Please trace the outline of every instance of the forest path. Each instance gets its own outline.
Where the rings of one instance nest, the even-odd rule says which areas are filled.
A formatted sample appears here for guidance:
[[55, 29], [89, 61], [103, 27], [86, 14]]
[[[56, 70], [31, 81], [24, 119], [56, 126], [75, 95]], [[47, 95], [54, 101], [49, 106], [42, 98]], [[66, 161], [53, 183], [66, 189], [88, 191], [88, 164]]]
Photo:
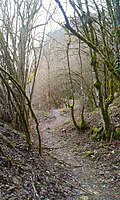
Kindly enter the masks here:
[[81, 194], [83, 199], [87, 200], [91, 199], [102, 200], [117, 200], [120, 198], [119, 193], [119, 182], [120, 174], [118, 160], [118, 150], [114, 150], [114, 148], [105, 146], [106, 147], [101, 146], [94, 142], [89, 140], [88, 136], [84, 133], [78, 134], [73, 127], [70, 117], [70, 113], [61, 113], [64, 111], [55, 109], [50, 111], [50, 113], [46, 116], [44, 118], [40, 117], [40, 127], [41, 131], [43, 148], [48, 149], [48, 153], [52, 156], [60, 161], [61, 165], [65, 165], [70, 171], [70, 183], [74, 185], [78, 190], [78, 197], [75, 198], [80, 200]]

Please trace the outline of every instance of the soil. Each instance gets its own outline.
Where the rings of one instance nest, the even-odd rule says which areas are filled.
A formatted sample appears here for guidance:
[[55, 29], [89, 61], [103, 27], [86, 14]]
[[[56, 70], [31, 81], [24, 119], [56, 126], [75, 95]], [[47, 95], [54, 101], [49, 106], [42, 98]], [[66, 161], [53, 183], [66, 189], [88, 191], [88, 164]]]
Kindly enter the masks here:
[[[38, 144], [37, 136], [34, 130], [34, 123], [31, 127], [33, 146], [31, 150], [28, 149], [28, 145], [25, 141], [23, 133], [20, 133], [9, 128], [6, 124], [1, 123], [0, 128], [0, 144], [5, 155], [0, 155], [0, 200], [35, 200], [39, 199], [46, 200], [120, 200], [120, 165], [119, 167], [120, 159], [120, 141], [111, 139], [110, 143], [94, 141], [90, 139], [93, 127], [101, 127], [100, 115], [98, 111], [95, 111], [91, 113], [86, 113], [85, 118], [88, 124], [87, 128], [78, 133], [74, 127], [71, 120], [69, 110], [65, 109], [58, 109], [60, 110], [53, 109], [49, 113], [37, 112], [40, 127], [42, 142], [42, 157], [38, 156], [37, 142]], [[112, 125], [120, 123], [120, 107], [113, 106], [111, 109]], [[75, 113], [77, 118], [79, 118], [78, 109]]]

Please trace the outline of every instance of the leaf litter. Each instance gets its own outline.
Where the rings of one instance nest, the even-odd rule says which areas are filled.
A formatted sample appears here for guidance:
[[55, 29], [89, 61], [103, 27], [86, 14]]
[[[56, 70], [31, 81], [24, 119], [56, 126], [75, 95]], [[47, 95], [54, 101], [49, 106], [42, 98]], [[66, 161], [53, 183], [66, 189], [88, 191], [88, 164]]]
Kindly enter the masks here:
[[[34, 144], [30, 152], [27, 144], [22, 133], [19, 134], [12, 130], [6, 129], [6, 127], [0, 126], [0, 135], [4, 136], [4, 141], [0, 136], [0, 145], [1, 145], [6, 156], [8, 157], [0, 156], [0, 200], [23, 200], [27, 199], [34, 200], [40, 199], [45, 200], [81, 200], [116, 200], [120, 199], [120, 169], [119, 165], [120, 161], [120, 145], [119, 141], [112, 140], [111, 143], [101, 143], [90, 140], [89, 133], [90, 135], [90, 128], [97, 122], [101, 123], [98, 111], [92, 115], [87, 115], [87, 119], [89, 123], [89, 128], [79, 133], [77, 133], [72, 124], [69, 113], [67, 112], [60, 114], [61, 110], [52, 110], [46, 117], [42, 113], [38, 113], [42, 139], [42, 157], [39, 157], [37, 147], [37, 138], [33, 131], [32, 139]], [[34, 124], [32, 124], [30, 129], [34, 130]], [[8, 145], [9, 143], [13, 144], [14, 148], [10, 145]], [[113, 116], [113, 121], [117, 121], [116, 120]], [[5, 140], [10, 141], [6, 144]]]

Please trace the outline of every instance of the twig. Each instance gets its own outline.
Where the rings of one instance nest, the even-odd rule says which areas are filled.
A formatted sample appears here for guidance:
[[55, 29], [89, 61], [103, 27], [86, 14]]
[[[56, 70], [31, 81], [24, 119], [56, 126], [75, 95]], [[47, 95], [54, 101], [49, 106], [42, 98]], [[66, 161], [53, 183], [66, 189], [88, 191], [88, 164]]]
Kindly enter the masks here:
[[[39, 200], [41, 199], [37, 192], [36, 188], [34, 184], [34, 182], [32, 176], [30, 176], [31, 182], [33, 189], [34, 193], [34, 197], [36, 200], [36, 196]], [[33, 172], [32, 174], [34, 175]]]

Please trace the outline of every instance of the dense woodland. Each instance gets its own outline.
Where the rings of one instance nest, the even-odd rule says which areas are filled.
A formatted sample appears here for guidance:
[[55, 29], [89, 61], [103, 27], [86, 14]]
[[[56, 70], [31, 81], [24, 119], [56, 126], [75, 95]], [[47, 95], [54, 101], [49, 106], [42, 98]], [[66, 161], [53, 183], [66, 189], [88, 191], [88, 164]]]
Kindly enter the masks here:
[[[53, 111], [62, 110], [63, 113], [67, 113], [72, 120], [70, 124], [76, 131], [79, 135], [89, 129], [88, 141], [92, 140], [99, 143], [103, 142], [108, 143], [115, 140], [119, 141], [120, 137], [120, 122], [119, 116], [113, 124], [113, 113], [117, 112], [116, 109], [120, 107], [120, 4], [119, 0], [90, 0], [69, 0], [65, 1], [57, 0], [50, 0], [46, 2], [41, 0], [1, 0], [0, 5], [0, 119], [2, 126], [7, 125], [12, 130], [19, 132], [24, 138], [28, 145], [28, 152], [32, 150], [34, 145], [33, 138], [33, 131], [36, 136], [38, 153], [42, 157], [42, 143], [45, 143], [41, 137], [41, 125], [39, 121], [39, 113], [49, 113]], [[0, 133], [0, 156], [8, 158], [4, 150], [4, 143], [8, 141]], [[90, 125], [88, 121], [89, 115], [96, 116], [96, 112], [99, 112], [99, 123]]]

